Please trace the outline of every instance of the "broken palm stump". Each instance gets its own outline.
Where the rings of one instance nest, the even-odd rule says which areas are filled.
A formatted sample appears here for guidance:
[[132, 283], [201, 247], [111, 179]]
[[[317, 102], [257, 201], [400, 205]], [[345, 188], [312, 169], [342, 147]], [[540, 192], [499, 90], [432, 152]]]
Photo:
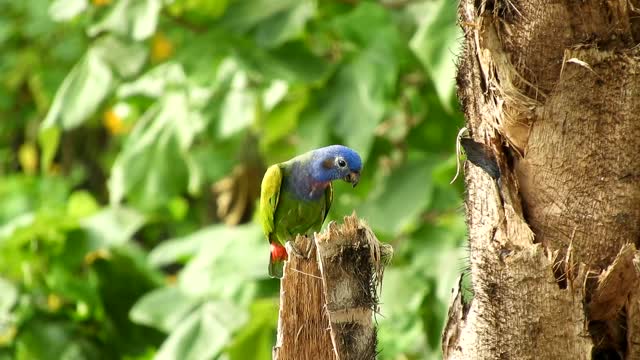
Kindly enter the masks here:
[[293, 244], [287, 243], [289, 258], [284, 267], [284, 276], [281, 281], [280, 303], [277, 342], [273, 350], [273, 360], [356, 360], [375, 359], [377, 352], [376, 329], [373, 320], [374, 313], [378, 311], [378, 290], [382, 282], [384, 267], [390, 262], [393, 252], [390, 245], [380, 243], [367, 225], [354, 214], [344, 218], [343, 224], [331, 223], [324, 232], [315, 235], [315, 239], [298, 236]]

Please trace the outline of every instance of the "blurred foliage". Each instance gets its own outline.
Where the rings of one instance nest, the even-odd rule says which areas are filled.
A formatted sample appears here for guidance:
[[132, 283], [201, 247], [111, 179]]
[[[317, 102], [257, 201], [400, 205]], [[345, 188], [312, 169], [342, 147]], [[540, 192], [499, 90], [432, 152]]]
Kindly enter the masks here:
[[252, 220], [264, 166], [319, 146], [340, 142], [357, 149], [366, 161], [361, 185], [352, 190], [347, 184], [336, 184], [336, 196], [330, 217], [337, 220], [355, 210], [368, 220], [380, 239], [394, 245], [396, 255], [385, 276], [378, 321], [381, 359], [438, 359], [439, 340], [451, 287], [464, 265], [464, 224], [461, 212], [461, 184], [449, 185], [455, 168], [454, 137], [462, 122], [454, 96], [454, 64], [459, 34], [455, 22], [455, 3], [445, 0], [324, 0], [88, 0], [22, 1], [0, 0], [0, 169], [0, 359], [270, 359], [277, 319], [278, 282], [267, 278], [268, 243]]

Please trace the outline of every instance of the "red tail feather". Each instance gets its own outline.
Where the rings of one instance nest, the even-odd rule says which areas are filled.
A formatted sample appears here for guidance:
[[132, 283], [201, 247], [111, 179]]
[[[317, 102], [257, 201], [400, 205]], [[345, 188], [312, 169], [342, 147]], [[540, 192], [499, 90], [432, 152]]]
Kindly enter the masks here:
[[274, 261], [283, 261], [288, 259], [288, 255], [286, 250], [285, 247], [277, 243], [271, 243], [270, 245], [271, 257]]

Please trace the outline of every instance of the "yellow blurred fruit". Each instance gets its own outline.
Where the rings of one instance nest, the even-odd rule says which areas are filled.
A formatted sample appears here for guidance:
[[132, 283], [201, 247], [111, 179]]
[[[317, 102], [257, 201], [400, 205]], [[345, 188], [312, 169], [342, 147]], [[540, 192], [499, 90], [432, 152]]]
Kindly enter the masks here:
[[173, 53], [174, 47], [170, 39], [166, 37], [163, 33], [159, 32], [154, 35], [152, 39], [151, 50], [151, 55], [150, 55], [152, 63], [157, 63], [165, 60], [170, 57]]
[[49, 294], [47, 298], [47, 306], [50, 312], [56, 312], [61, 308], [62, 304], [62, 300], [58, 295], [54, 294]]
[[105, 6], [111, 3], [111, 0], [92, 0], [93, 5], [98, 7], [102, 6]]
[[103, 115], [103, 124], [112, 135], [118, 135], [125, 134], [129, 130], [129, 126], [125, 124], [123, 120], [117, 113], [114, 109], [111, 109], [106, 111]]
[[38, 166], [38, 153], [36, 147], [33, 143], [25, 143], [20, 146], [18, 153], [18, 159], [23, 170], [27, 174], [32, 175], [36, 173]]

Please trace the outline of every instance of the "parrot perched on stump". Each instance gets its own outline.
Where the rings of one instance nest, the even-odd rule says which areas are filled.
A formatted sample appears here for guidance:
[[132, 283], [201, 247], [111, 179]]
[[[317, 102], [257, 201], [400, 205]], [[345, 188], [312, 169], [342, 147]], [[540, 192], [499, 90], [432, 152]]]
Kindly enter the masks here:
[[332, 145], [308, 152], [281, 163], [270, 166], [267, 170], [262, 181], [259, 211], [259, 217], [265, 234], [271, 246], [270, 255], [269, 272], [270, 276], [279, 278], [283, 277], [283, 267], [288, 255], [284, 246], [287, 241], [294, 239], [297, 234], [306, 235], [319, 231], [330, 209], [333, 197], [332, 181], [341, 179], [350, 183], [355, 187], [359, 181], [362, 168], [362, 161], [357, 152], [345, 146], [339, 145]]

